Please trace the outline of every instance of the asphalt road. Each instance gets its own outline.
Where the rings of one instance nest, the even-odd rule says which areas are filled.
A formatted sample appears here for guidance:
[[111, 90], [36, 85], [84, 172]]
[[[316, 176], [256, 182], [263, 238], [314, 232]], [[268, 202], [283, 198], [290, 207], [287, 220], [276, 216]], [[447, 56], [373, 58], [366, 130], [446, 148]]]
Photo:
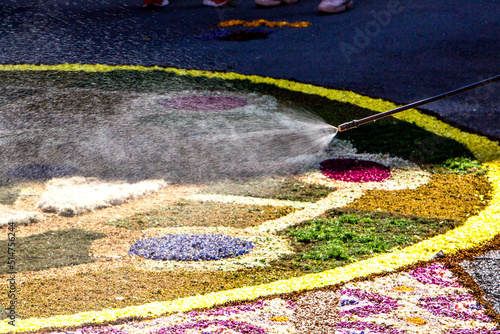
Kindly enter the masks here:
[[[201, 5], [201, 0], [172, 0], [170, 5], [160, 10], [152, 11], [141, 9], [142, 0], [2, 0], [0, 6], [0, 64], [25, 64], [94, 63], [141, 65], [155, 65], [234, 72], [290, 79], [341, 89], [347, 89], [405, 104], [463, 86], [500, 73], [500, 23], [500, 0], [468, 1], [355, 0], [355, 8], [345, 13], [334, 15], [320, 15], [317, 11], [318, 0], [300, 0], [297, 4], [257, 10], [252, 0], [234, 0], [239, 4], [233, 8], [218, 9]], [[461, 95], [427, 105], [425, 108], [438, 113], [448, 120], [495, 138], [500, 139], [499, 82]], [[307, 28], [275, 28], [268, 38], [243, 42], [203, 40], [198, 37], [209, 32], [218, 22], [230, 19], [284, 21], [307, 21], [313, 24]]]

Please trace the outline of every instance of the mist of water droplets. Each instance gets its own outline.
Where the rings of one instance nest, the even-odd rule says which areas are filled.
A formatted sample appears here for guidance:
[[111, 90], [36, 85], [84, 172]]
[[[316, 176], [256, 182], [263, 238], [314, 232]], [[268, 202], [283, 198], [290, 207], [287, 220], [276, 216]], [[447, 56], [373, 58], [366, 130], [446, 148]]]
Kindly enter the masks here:
[[[322, 152], [336, 134], [337, 129], [310, 115], [277, 105], [274, 100], [254, 98], [249, 107], [217, 112], [194, 112], [166, 109], [162, 104], [162, 97], [154, 95], [138, 95], [133, 98], [121, 96], [126, 102], [110, 106], [99, 101], [110, 96], [86, 92], [92, 97], [85, 100], [80, 91], [79, 98], [63, 92], [52, 92], [46, 96], [30, 96], [23, 102], [6, 108], [0, 119], [0, 172], [22, 165], [33, 164], [63, 164], [76, 167], [82, 175], [110, 179], [124, 179], [132, 181], [155, 178], [161, 178], [174, 183], [197, 183], [229, 178], [238, 178], [277, 174], [287, 174], [298, 173], [314, 163], [318, 153]], [[30, 109], [25, 106], [41, 105], [51, 100], [50, 108]], [[55, 103], [62, 99], [64, 103]]]

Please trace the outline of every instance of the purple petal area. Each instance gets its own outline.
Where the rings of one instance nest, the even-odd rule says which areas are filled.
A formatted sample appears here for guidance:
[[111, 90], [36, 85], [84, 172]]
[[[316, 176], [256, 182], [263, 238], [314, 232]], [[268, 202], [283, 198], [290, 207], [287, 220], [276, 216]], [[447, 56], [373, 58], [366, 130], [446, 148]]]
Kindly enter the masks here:
[[270, 30], [266, 31], [244, 30], [237, 30], [239, 31], [234, 31], [229, 34], [225, 36], [218, 37], [218, 40], [229, 41], [246, 41], [258, 39], [266, 39], [273, 31]]
[[248, 323], [238, 321], [228, 320], [201, 320], [196, 322], [172, 326], [163, 328], [151, 333], [154, 334], [185, 334], [185, 331], [189, 329], [203, 330], [211, 326], [218, 326], [236, 331], [242, 334], [264, 334], [269, 333], [264, 329]]
[[454, 329], [449, 331], [448, 334], [500, 334], [500, 330], [498, 329], [494, 329], [481, 328], [477, 329]]
[[[242, 305], [232, 306], [219, 308], [212, 310], [206, 311], [202, 313], [209, 316], [228, 316], [234, 314], [239, 314], [247, 312], [253, 312], [259, 309], [261, 309], [265, 306], [265, 302], [263, 300], [259, 300], [255, 303], [248, 304]], [[201, 312], [190, 312], [189, 315], [194, 316], [198, 316]]]
[[230, 34], [232, 31], [228, 29], [217, 29], [201, 35], [196, 38], [198, 38], [202, 40], [212, 40], [217, 39], [220, 37], [226, 36]]
[[356, 159], [329, 159], [320, 163], [320, 168], [322, 173], [329, 178], [336, 180], [348, 182], [356, 182], [360, 183], [367, 182], [381, 182], [392, 176], [389, 168], [376, 162]]
[[78, 334], [127, 334], [129, 333], [116, 329], [117, 328], [107, 327], [95, 328], [89, 327], [85, 327], [77, 330], [73, 333]]
[[212, 96], [205, 96], [193, 96], [179, 97], [161, 101], [160, 104], [170, 109], [189, 111], [223, 111], [245, 106], [248, 102], [244, 99], [234, 97]]
[[372, 333], [383, 334], [403, 334], [407, 332], [398, 330], [386, 325], [377, 325], [377, 324], [358, 321], [355, 322], [345, 321], [331, 326], [337, 328], [335, 333], [340, 334], [368, 334]]
[[457, 278], [447, 268], [444, 264], [439, 262], [435, 262], [427, 266], [418, 268], [409, 272], [409, 274], [421, 283], [425, 284], [429, 284], [438, 285], [444, 287], [460, 287]]
[[340, 297], [340, 317], [348, 316], [355, 314], [360, 317], [365, 317], [376, 314], [393, 312], [398, 306], [397, 301], [387, 297], [378, 294], [372, 293], [357, 289], [340, 290], [341, 299]]
[[479, 304], [476, 301], [473, 296], [466, 294], [457, 294], [453, 295], [421, 298], [419, 301], [418, 306], [426, 309], [431, 313], [435, 315], [449, 317], [466, 321], [469, 320], [474, 320], [486, 322], [490, 322], [491, 320], [484, 312], [484, 308]]
[[182, 234], [172, 235], [170, 234], [160, 237], [139, 240], [130, 247], [129, 254], [134, 254], [148, 259], [159, 260], [188, 261], [204, 261], [217, 260], [244, 255], [252, 250], [254, 246], [252, 242], [219, 234], [218, 235], [210, 234]]

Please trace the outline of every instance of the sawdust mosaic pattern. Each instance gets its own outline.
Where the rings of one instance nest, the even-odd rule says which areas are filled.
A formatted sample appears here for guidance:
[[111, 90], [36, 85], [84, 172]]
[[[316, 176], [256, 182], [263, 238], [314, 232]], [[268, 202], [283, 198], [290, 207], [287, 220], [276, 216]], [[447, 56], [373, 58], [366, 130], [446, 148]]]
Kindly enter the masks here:
[[[483, 186], [477, 196], [477, 209], [462, 217], [463, 226], [414, 245], [327, 271], [254, 286], [248, 285], [225, 291], [214, 290], [205, 295], [184, 294], [181, 299], [171, 300], [153, 299], [149, 304], [120, 306], [118, 299], [114, 307], [105, 310], [87, 309], [77, 314], [68, 311], [42, 319], [20, 319], [14, 331], [18, 332], [48, 328], [72, 327], [71, 331], [86, 333], [307, 333], [320, 323], [325, 333], [442, 333], [451, 328], [457, 333], [492, 332], [494, 324], [468, 290], [460, 286], [448, 269], [436, 264], [371, 280], [349, 283], [353, 279], [376, 273], [386, 273], [407, 265], [430, 260], [439, 250], [448, 255], [462, 249], [480, 246], [499, 233], [500, 151], [498, 144], [479, 136], [467, 134], [416, 111], [408, 111], [397, 117], [444, 137], [466, 149], [485, 166], [491, 189]], [[333, 208], [343, 208], [363, 199], [369, 191], [417, 191], [433, 183], [436, 175], [423, 164], [416, 164], [389, 152], [371, 153], [358, 152], [353, 144], [339, 136], [326, 151], [307, 158], [312, 167], [294, 175], [299, 182], [333, 188], [315, 203], [242, 196], [202, 193], [203, 186], [192, 182], [188, 185], [162, 185], [135, 198], [128, 198], [104, 207], [91, 207], [70, 217], [38, 211], [45, 219], [27, 226], [17, 226], [19, 236], [30, 236], [56, 229], [76, 227], [105, 234], [103, 238], [94, 241], [89, 252], [95, 263], [35, 272], [18, 273], [18, 280], [32, 284], [49, 277], [71, 277], [89, 270], [103, 270], [100, 266], [147, 271], [190, 270], [194, 272], [209, 271], [233, 271], [237, 273], [244, 269], [269, 266], [281, 256], [293, 252], [289, 240], [278, 232], [319, 216]], [[81, 123], [77, 117], [64, 122], [53, 115], [49, 117], [51, 133], [43, 133], [44, 122], [34, 114], [35, 132], [28, 134], [23, 132], [23, 122], [13, 123], [20, 134], [15, 140], [7, 136], [10, 150], [0, 153], [2, 168], [1, 186], [11, 181], [33, 135], [44, 138], [37, 147], [49, 156], [73, 150], [86, 158], [97, 146], [87, 145], [84, 150], [75, 142], [65, 149], [58, 140], [68, 140], [68, 134], [61, 132], [63, 123], [77, 132], [100, 122], [99, 117], [109, 117], [109, 126], [116, 126], [117, 135], [112, 142], [101, 133], [96, 144], [109, 143], [117, 148], [133, 139], [123, 136], [134, 124], [149, 130], [137, 134], [143, 138], [153, 138], [156, 133], [164, 133], [172, 126], [164, 115], [172, 114], [179, 119], [209, 112], [215, 115], [225, 112], [264, 114], [283, 107], [309, 112], [306, 106], [281, 101], [271, 94], [275, 86], [305, 95], [325, 96], [347, 110], [353, 107], [342, 105], [346, 101], [359, 108], [352, 112], [385, 111], [394, 108], [394, 104], [344, 92], [279, 80], [234, 74], [154, 68], [126, 67], [126, 75], [139, 76], [138, 82], [160, 74], [161, 79], [146, 85], [112, 77], [120, 67], [65, 65], [53, 67], [0, 66], [1, 70], [55, 70], [59, 81], [68, 72], [67, 80], [78, 89], [67, 88], [65, 82], [56, 82], [51, 91], [40, 89], [42, 97], [35, 97], [35, 105], [53, 101], [54, 111], [69, 105], [76, 114], [89, 113], [89, 124]], [[152, 228], [130, 230], [107, 224], [166, 204], [171, 205], [179, 200], [204, 201], [258, 205], [290, 206], [296, 210], [282, 217], [244, 228], [213, 226], [192, 226]], [[222, 235], [251, 242], [254, 247], [246, 254], [233, 258], [208, 261], [159, 261], [127, 255], [136, 240], [183, 234], [188, 235]], [[360, 177], [353, 180], [332, 180], [321, 172], [321, 162], [338, 159], [366, 161], [391, 174], [372, 179]], [[17, 212], [36, 210], [42, 194], [50, 188], [51, 181], [40, 180], [14, 193], [17, 198], [8, 208]], [[92, 162], [84, 159], [75, 165], [82, 176], [100, 176], [105, 183], [116, 172], [135, 180], [140, 174], [130, 167], [141, 162], [133, 160], [128, 164], [107, 166], [103, 156], [103, 168], [96, 171]], [[307, 292], [292, 301], [283, 296], [269, 300], [259, 299], [271, 295], [326, 287], [344, 283], [336, 289]], [[147, 165], [140, 173], [150, 173], [152, 181], [175, 166], [163, 165]], [[152, 317], [157, 319], [144, 322], [134, 321], [101, 329], [98, 324], [132, 317]], [[195, 309], [205, 309], [230, 302], [252, 300], [250, 304], [191, 313]], [[168, 91], [161, 73], [166, 73], [182, 87], [175, 91]], [[198, 77], [206, 85], [211, 79], [221, 95], [199, 89]], [[92, 95], [100, 106], [84, 105], [74, 96]], [[8, 115], [19, 113], [25, 101], [20, 98], [15, 105], [6, 105]], [[4, 321], [0, 326], [0, 332], [9, 332], [13, 329]], [[82, 79], [71, 76], [74, 70], [81, 71]], [[47, 166], [58, 161], [34, 161]], [[328, 119], [334, 126], [341, 123], [339, 119]], [[207, 171], [200, 169], [201, 173], [220, 173], [217, 169]], [[54, 80], [50, 71], [44, 80]], [[352, 114], [345, 112], [342, 117], [352, 118]], [[56, 133], [60, 138], [49, 141]], [[19, 72], [13, 72], [14, 81]]]
[[[260, 300], [247, 304], [217, 308], [204, 311], [195, 311], [179, 313], [149, 321], [131, 322], [121, 325], [102, 327], [88, 327], [77, 329], [74, 333], [99, 334], [109, 333], [130, 334], [148, 333], [163, 334], [192, 334], [215, 333], [241, 334], [302, 333], [340, 333], [344, 334], [363, 333], [396, 334], [431, 333], [482, 333], [494, 334], [498, 332], [490, 318], [486, 314], [484, 309], [466, 289], [458, 283], [457, 279], [444, 264], [437, 262], [424, 267], [367, 281], [346, 284], [337, 290], [322, 290], [303, 293], [293, 299], [279, 298]], [[446, 278], [446, 286], [432, 279], [437, 270]], [[66, 332], [53, 332], [59, 334]]]

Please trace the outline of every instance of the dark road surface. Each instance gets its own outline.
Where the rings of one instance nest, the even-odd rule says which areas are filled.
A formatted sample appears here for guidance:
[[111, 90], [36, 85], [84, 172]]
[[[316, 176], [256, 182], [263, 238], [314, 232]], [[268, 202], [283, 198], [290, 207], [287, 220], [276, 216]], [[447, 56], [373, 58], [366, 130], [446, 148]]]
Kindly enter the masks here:
[[[460, 87], [500, 73], [500, 0], [464, 1], [355, 0], [354, 10], [335, 15], [320, 15], [317, 11], [318, 0], [300, 0], [297, 4], [257, 10], [252, 0], [237, 0], [238, 7], [223, 9], [203, 6], [200, 0], [172, 0], [169, 6], [154, 11], [141, 9], [142, 0], [2, 0], [0, 6], [0, 64], [53, 64], [66, 63], [152, 65], [234, 72], [289, 79], [357, 92], [406, 104]], [[499, 82], [461, 95], [427, 105], [423, 108], [439, 113], [446, 119], [495, 138], [500, 139]], [[313, 24], [307, 28], [275, 28], [268, 38], [242, 42], [201, 40], [199, 36], [208, 33], [218, 22], [229, 19], [283, 21], [307, 21]]]

